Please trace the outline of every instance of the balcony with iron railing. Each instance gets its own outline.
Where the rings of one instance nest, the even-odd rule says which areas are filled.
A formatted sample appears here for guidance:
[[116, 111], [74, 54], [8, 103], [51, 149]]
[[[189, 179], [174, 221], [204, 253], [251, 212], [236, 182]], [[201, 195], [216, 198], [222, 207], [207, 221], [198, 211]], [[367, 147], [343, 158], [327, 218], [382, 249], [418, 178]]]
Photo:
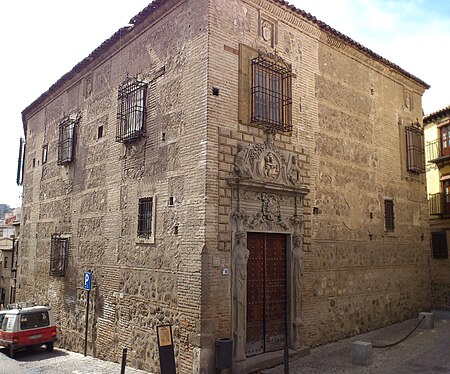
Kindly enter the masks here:
[[426, 147], [426, 156], [427, 162], [432, 163], [438, 163], [450, 160], [450, 147], [448, 147], [443, 150], [442, 148], [442, 144], [440, 139], [435, 139], [435, 140], [427, 142]]
[[440, 216], [449, 214], [450, 216], [450, 195], [446, 195], [445, 193], [441, 192], [440, 193], [430, 194], [428, 198], [428, 202], [429, 210], [430, 215], [440, 215]]

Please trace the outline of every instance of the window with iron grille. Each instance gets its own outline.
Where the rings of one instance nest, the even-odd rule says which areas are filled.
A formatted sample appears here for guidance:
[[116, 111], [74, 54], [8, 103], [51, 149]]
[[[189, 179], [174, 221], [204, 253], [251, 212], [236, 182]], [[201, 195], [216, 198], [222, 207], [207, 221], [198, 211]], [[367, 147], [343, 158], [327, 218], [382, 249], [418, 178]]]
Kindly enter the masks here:
[[276, 61], [261, 54], [252, 60], [251, 117], [251, 122], [256, 123], [267, 129], [286, 132], [292, 131], [291, 111], [292, 99], [292, 76], [291, 67], [280, 61]]
[[58, 158], [58, 164], [60, 165], [69, 163], [74, 160], [75, 132], [75, 128], [78, 121], [78, 118], [67, 117], [60, 123], [59, 128]]
[[139, 199], [138, 216], [138, 225], [137, 236], [140, 238], [149, 239], [152, 235], [153, 205], [153, 198], [149, 197], [150, 198], [145, 198]]
[[51, 243], [50, 273], [50, 275], [55, 276], [65, 276], [67, 259], [68, 251], [68, 244], [69, 242], [67, 237], [63, 237], [59, 234], [52, 234]]
[[432, 232], [432, 252], [433, 258], [444, 258], [444, 259], [448, 258], [448, 251], [447, 242], [446, 231], [435, 231], [437, 232]]
[[138, 81], [136, 78], [129, 78], [119, 87], [118, 96], [117, 128], [116, 133], [116, 141], [125, 143], [136, 139], [142, 136], [145, 131], [147, 82]]
[[394, 222], [394, 201], [392, 200], [386, 199], [388, 200], [384, 200], [385, 216], [385, 230], [388, 231], [394, 231], [395, 227]]
[[422, 129], [413, 125], [412, 125], [405, 128], [406, 138], [407, 162], [407, 170], [416, 173], [420, 174], [425, 172], [424, 144], [424, 135]]

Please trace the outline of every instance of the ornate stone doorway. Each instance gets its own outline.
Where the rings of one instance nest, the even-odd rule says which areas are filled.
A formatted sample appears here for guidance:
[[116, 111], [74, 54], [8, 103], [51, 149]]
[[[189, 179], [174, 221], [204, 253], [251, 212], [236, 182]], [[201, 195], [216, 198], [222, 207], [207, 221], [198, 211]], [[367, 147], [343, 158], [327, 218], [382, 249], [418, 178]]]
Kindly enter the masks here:
[[[303, 200], [310, 190], [302, 182], [300, 163], [296, 153], [283, 151], [273, 145], [273, 134], [267, 133], [267, 138], [264, 144], [238, 144], [235, 156], [233, 173], [227, 180], [232, 189], [230, 222], [232, 229], [232, 326], [234, 345], [234, 362], [244, 361], [249, 356], [282, 349], [285, 344], [286, 329], [289, 349], [299, 349], [301, 345], [301, 300], [303, 269], [302, 255], [303, 249]], [[275, 253], [277, 259], [267, 256], [267, 251]], [[275, 268], [276, 274], [267, 273], [269, 267]], [[255, 249], [263, 247], [265, 252]], [[261, 258], [257, 257], [262, 253], [266, 254]], [[266, 261], [274, 261], [269, 266]], [[269, 277], [278, 277], [276, 281]]]
[[287, 236], [282, 234], [253, 233], [249, 232], [247, 236], [247, 245], [249, 252], [249, 258], [247, 264], [247, 322], [246, 357], [283, 349], [285, 345], [286, 332], [287, 300], [286, 244]]

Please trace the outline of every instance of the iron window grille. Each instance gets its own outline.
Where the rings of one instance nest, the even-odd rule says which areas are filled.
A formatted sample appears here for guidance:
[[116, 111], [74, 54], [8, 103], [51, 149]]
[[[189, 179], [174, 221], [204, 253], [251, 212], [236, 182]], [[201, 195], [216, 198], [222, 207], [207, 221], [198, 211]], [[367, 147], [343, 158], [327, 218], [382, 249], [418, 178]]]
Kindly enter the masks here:
[[251, 118], [251, 122], [255, 123], [269, 130], [288, 132], [292, 130], [291, 109], [292, 111], [292, 74], [291, 67], [275, 56], [267, 57], [260, 53], [257, 58], [252, 59]]
[[25, 155], [25, 140], [24, 138], [20, 138], [19, 148], [19, 152], [17, 168], [17, 172], [16, 183], [18, 186], [22, 186], [23, 184], [24, 167]]
[[69, 239], [61, 236], [60, 234], [52, 234], [51, 241], [51, 247], [50, 270], [50, 275], [58, 277], [65, 277], [68, 252]]
[[66, 117], [59, 125], [59, 132], [58, 155], [58, 164], [61, 165], [69, 163], [74, 160], [75, 132], [75, 127], [79, 119], [79, 118]]
[[149, 239], [152, 235], [152, 230], [153, 208], [153, 198], [145, 198], [139, 199], [138, 216], [138, 223], [137, 236], [140, 238]]
[[394, 231], [395, 227], [394, 222], [394, 201], [392, 200], [384, 200], [385, 216], [385, 230], [388, 231]]
[[146, 108], [147, 83], [133, 78], [128, 78], [119, 86], [118, 97], [117, 128], [116, 131], [116, 141], [124, 143], [134, 140], [142, 136], [145, 132]]
[[425, 172], [424, 143], [424, 134], [422, 129], [418, 125], [412, 125], [405, 128], [406, 138], [407, 164], [407, 170], [416, 173], [420, 174]]
[[432, 232], [432, 244], [433, 258], [440, 258], [444, 259], [448, 258], [448, 249], [447, 244], [446, 231], [442, 230], [444, 231], [440, 231]]

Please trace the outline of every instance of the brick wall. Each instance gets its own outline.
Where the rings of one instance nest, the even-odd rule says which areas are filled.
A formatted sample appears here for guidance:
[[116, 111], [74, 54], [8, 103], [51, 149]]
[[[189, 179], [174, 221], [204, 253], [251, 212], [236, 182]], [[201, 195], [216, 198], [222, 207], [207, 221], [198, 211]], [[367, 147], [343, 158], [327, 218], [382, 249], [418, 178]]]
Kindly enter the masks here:
[[[173, 325], [176, 359], [179, 373], [193, 373], [193, 347], [198, 347], [201, 288], [202, 253], [205, 240], [205, 200], [206, 118], [207, 1], [184, 1], [168, 1], [129, 33], [125, 32], [112, 46], [55, 91], [44, 101], [26, 112], [27, 143], [24, 185], [24, 215], [20, 259], [18, 300], [32, 299], [41, 303], [48, 302], [54, 311], [60, 332], [59, 345], [67, 349], [81, 352], [83, 348], [86, 292], [82, 288], [83, 271], [93, 271], [93, 285], [88, 340], [88, 353], [107, 360], [119, 361], [122, 347], [128, 347], [128, 361], [131, 366], [159, 373], [159, 360], [155, 326], [167, 323]], [[115, 142], [118, 87], [128, 75], [148, 81], [146, 136], [130, 145]], [[79, 114], [81, 119], [76, 129], [75, 161], [65, 166], [57, 165], [58, 126], [64, 115]], [[156, 223], [155, 244], [137, 239], [138, 198], [154, 196], [156, 201]], [[50, 246], [53, 232], [69, 235], [70, 247], [66, 277], [49, 277]], [[49, 144], [48, 162], [42, 166], [41, 152], [43, 144]], [[103, 138], [97, 138], [99, 126], [103, 126]], [[174, 206], [169, 206], [169, 196], [174, 198]]]

